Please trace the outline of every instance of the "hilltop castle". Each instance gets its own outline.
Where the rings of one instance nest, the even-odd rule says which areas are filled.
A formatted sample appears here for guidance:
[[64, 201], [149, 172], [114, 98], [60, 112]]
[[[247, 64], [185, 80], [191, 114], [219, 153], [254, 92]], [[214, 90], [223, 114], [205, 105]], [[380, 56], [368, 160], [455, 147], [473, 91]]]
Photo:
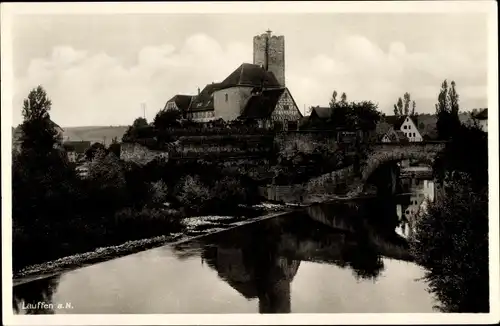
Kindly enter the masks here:
[[271, 35], [271, 30], [263, 34], [253, 37], [253, 64], [243, 63], [221, 82], [208, 84], [202, 91], [198, 90], [198, 95], [176, 95], [166, 103], [165, 109], [176, 109], [181, 110], [184, 116], [195, 121], [204, 122], [220, 119], [227, 121], [239, 119], [256, 121], [260, 127], [270, 128], [277, 127], [284, 130], [297, 130], [298, 122], [302, 115], [285, 83], [285, 53], [284, 36]]

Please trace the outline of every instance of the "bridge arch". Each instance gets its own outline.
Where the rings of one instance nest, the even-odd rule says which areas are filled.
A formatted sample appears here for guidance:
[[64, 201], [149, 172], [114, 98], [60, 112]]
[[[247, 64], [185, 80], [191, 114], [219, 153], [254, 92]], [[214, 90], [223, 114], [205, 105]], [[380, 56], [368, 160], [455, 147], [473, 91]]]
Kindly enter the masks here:
[[410, 159], [414, 159], [426, 164], [432, 165], [438, 153], [444, 149], [445, 143], [443, 142], [418, 142], [420, 143], [400, 144], [384, 143], [375, 145], [372, 152], [369, 155], [361, 171], [361, 180], [364, 184], [378, 168], [391, 162], [395, 162]]

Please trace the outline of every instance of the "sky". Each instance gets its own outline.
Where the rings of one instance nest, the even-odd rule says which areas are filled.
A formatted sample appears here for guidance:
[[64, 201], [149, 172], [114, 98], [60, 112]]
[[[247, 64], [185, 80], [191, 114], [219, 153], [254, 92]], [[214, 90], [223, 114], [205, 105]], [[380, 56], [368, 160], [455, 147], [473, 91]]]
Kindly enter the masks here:
[[12, 21], [12, 47], [14, 82], [13, 125], [22, 122], [21, 109], [23, 100], [34, 87], [42, 84], [52, 101], [51, 118], [61, 126], [130, 125], [135, 118], [143, 114], [141, 103], [145, 103], [147, 117], [150, 121], [174, 94], [195, 94], [208, 83], [221, 81], [242, 63], [253, 63], [253, 37], [269, 29], [285, 38], [286, 84], [301, 110], [316, 105], [328, 105], [333, 90], [346, 93], [348, 100], [357, 101], [368, 100], [378, 103], [380, 111], [390, 115], [398, 98], [409, 91], [419, 113], [434, 113], [436, 100], [443, 79], [456, 81], [462, 110], [487, 107], [488, 23], [486, 13], [323, 13], [290, 14], [161, 14], [80, 15], [18, 15]]

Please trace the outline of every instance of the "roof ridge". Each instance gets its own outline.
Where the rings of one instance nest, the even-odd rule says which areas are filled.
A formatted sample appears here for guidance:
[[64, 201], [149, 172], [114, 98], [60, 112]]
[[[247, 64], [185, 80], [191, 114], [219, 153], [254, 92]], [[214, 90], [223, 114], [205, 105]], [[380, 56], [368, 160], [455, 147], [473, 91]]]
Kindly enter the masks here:
[[244, 67], [245, 63], [242, 63], [240, 67], [241, 67], [240, 75], [238, 81], [238, 85], [242, 83], [241, 82], [243, 74]]

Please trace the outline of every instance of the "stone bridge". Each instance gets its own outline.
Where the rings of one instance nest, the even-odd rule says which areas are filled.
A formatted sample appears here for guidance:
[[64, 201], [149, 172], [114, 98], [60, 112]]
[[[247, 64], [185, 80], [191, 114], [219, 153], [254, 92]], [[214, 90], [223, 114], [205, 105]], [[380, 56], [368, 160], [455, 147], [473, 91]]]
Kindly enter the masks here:
[[413, 159], [431, 165], [434, 161], [437, 154], [444, 149], [446, 142], [432, 141], [428, 142], [416, 142], [404, 144], [390, 143], [377, 143], [372, 146], [372, 151], [368, 156], [367, 160], [365, 161], [361, 170], [361, 181], [366, 182], [371, 175], [381, 166], [390, 162], [401, 161], [407, 159]]
[[[360, 162], [360, 166], [358, 172], [353, 166], [321, 175], [310, 180], [303, 187], [306, 193], [304, 193], [305, 203], [320, 202], [331, 200], [338, 199], [333, 190], [337, 184], [345, 184], [347, 187], [344, 198], [350, 198], [358, 196], [364, 192], [369, 179], [377, 169], [392, 162], [396, 162], [408, 159], [414, 159], [427, 164], [432, 165], [438, 153], [444, 149], [446, 142], [430, 141], [403, 144], [391, 143], [375, 143], [370, 146], [370, 151], [364, 161]], [[391, 169], [392, 185], [394, 189], [396, 175]]]

